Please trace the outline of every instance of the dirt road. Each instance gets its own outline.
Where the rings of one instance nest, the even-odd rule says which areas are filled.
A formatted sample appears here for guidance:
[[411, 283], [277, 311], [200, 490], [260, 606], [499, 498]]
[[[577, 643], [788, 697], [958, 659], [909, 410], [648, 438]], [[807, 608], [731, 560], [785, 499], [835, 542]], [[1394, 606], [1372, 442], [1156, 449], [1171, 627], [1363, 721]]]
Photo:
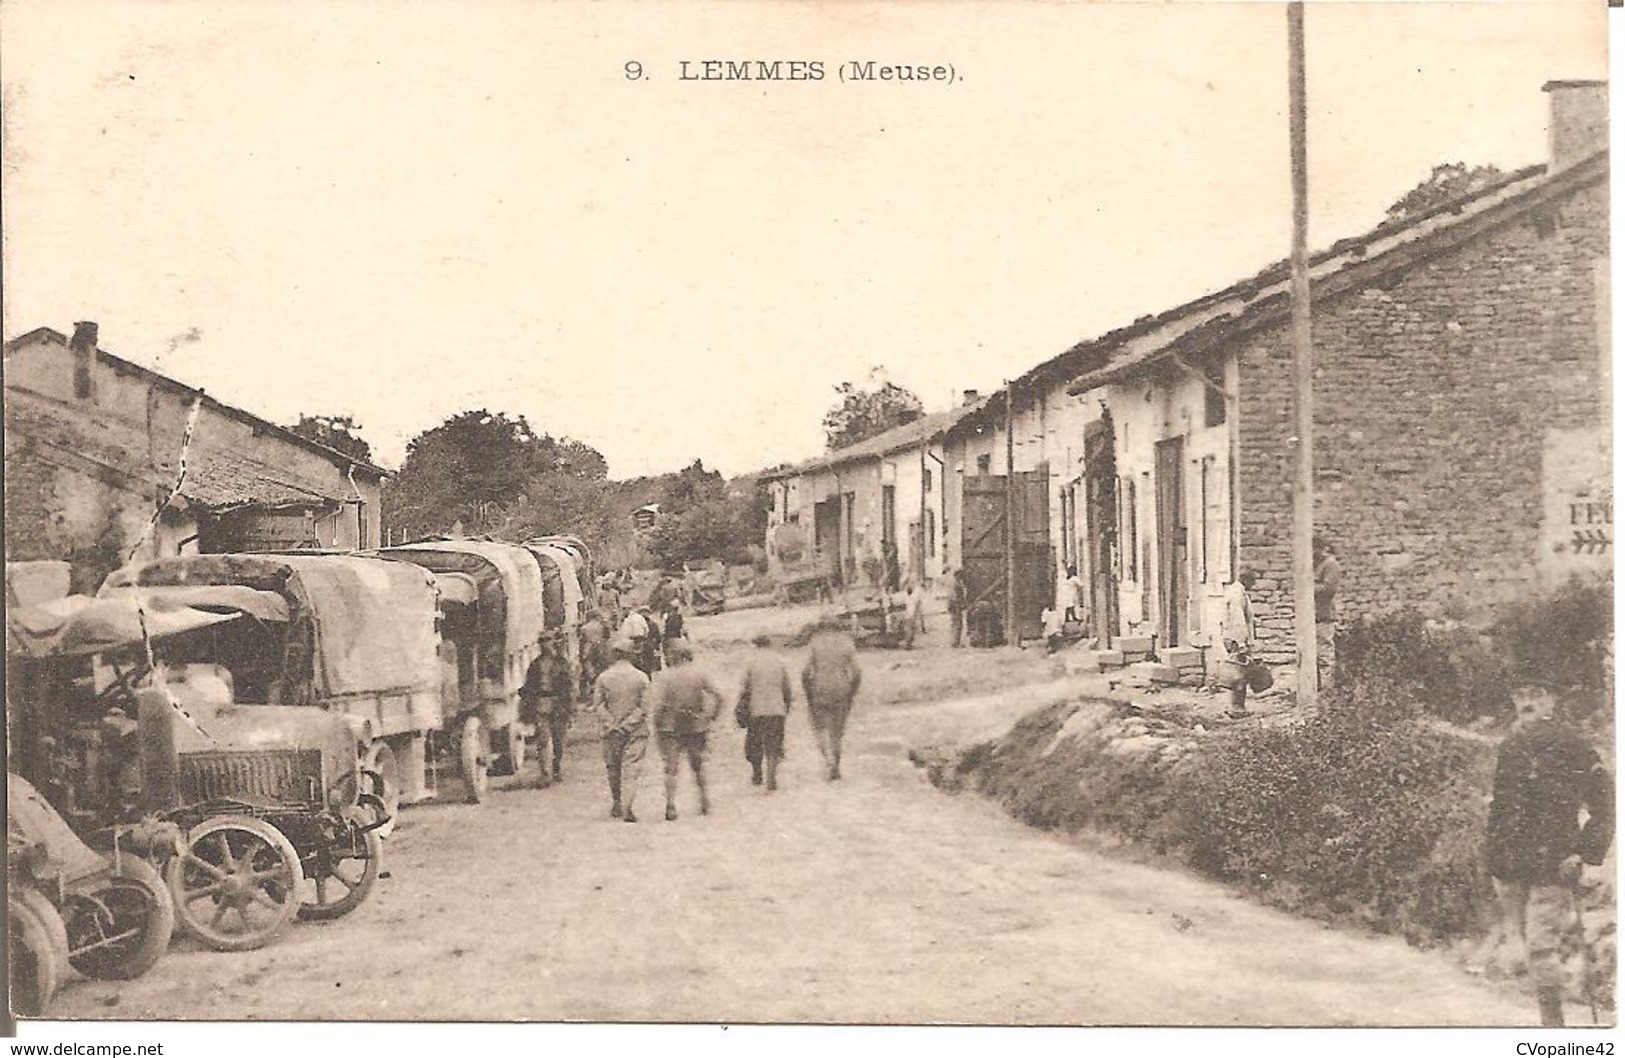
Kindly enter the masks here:
[[[664, 822], [657, 769], [646, 770], [636, 825], [610, 820], [596, 742], [572, 746], [562, 787], [498, 790], [488, 806], [445, 805], [411, 808], [387, 848], [387, 877], [369, 902], [344, 921], [296, 927], [264, 951], [234, 954], [198, 950], [181, 941], [145, 979], [128, 983], [73, 982], [53, 1013], [70, 1018], [453, 1019], [923, 1022], [1049, 1024], [1521, 1024], [1532, 1019], [1520, 995], [1463, 975], [1445, 960], [1393, 941], [1341, 932], [1261, 908], [1197, 878], [1091, 854], [1025, 828], [979, 798], [940, 795], [907, 762], [901, 747], [934, 710], [931, 702], [884, 704], [875, 698], [907, 698], [908, 672], [878, 675], [853, 720], [846, 780], [824, 783], [803, 714], [792, 715], [783, 790], [771, 795], [749, 785], [738, 732], [724, 716], [713, 747], [714, 814], [700, 818], [686, 777], [677, 822]], [[737, 653], [730, 647], [709, 653], [713, 665]]]

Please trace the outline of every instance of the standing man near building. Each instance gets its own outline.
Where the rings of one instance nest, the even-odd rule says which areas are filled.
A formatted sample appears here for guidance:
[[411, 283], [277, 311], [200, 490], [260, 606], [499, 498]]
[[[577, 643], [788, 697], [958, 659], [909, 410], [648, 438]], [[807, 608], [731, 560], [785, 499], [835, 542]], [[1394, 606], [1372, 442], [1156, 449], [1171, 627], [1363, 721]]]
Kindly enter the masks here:
[[688, 760], [698, 789], [700, 815], [709, 814], [710, 804], [704, 767], [709, 729], [722, 708], [722, 695], [708, 675], [692, 664], [693, 652], [686, 639], [674, 638], [665, 643], [667, 667], [651, 681], [649, 710], [652, 715], [658, 748], [664, 765], [665, 819], [672, 822], [678, 818], [675, 799], [678, 774], [684, 757]]
[[856, 657], [856, 644], [851, 634], [838, 624], [831, 622], [821, 625], [811, 638], [809, 660], [801, 673], [801, 682], [808, 706], [808, 715], [827, 769], [827, 779], [833, 781], [841, 778], [840, 766], [845, 728], [862, 676]]
[[555, 634], [542, 636], [540, 652], [530, 665], [520, 692], [520, 699], [526, 720], [534, 724], [536, 729], [539, 772], [537, 786], [542, 789], [562, 780], [562, 754], [572, 711], [572, 693], [570, 669], [561, 639]]
[[1227, 655], [1242, 667], [1242, 674], [1236, 685], [1230, 688], [1231, 702], [1230, 715], [1234, 718], [1245, 716], [1248, 686], [1246, 669], [1252, 662], [1252, 652], [1256, 629], [1249, 591], [1257, 580], [1257, 572], [1245, 568], [1226, 589], [1224, 597], [1224, 613], [1221, 625], [1221, 636]]
[[612, 799], [611, 816], [635, 823], [634, 804], [648, 741], [648, 721], [645, 698], [649, 685], [649, 677], [633, 666], [631, 659], [634, 649], [629, 641], [618, 637], [610, 645], [615, 661], [594, 682], [591, 706], [600, 723], [607, 778]]
[[[1581, 914], [1580, 894], [1587, 886], [1585, 865], [1601, 866], [1611, 843], [1614, 811], [1613, 779], [1584, 735], [1556, 716], [1557, 702], [1551, 685], [1532, 679], [1514, 691], [1515, 726], [1498, 751], [1487, 832], [1487, 859], [1502, 909], [1523, 942], [1543, 1026], [1563, 1026], [1564, 954], [1580, 952], [1588, 979], [1595, 955], [1588, 943]], [[1581, 809], [1587, 814], [1583, 827], [1580, 823]]]
[[955, 568], [952, 573], [947, 605], [951, 628], [951, 646], [957, 648], [962, 645], [964, 635], [966, 614], [969, 606], [969, 597], [962, 570]]
[[768, 650], [769, 638], [764, 634], [753, 638], [754, 651], [748, 663], [741, 695], [747, 704], [748, 718], [745, 754], [752, 767], [752, 784], [765, 784], [768, 791], [777, 790], [777, 768], [783, 756], [785, 723], [793, 695], [788, 669], [782, 660]]
[[1335, 546], [1328, 540], [1317, 534], [1313, 539], [1314, 561], [1317, 658], [1317, 679], [1321, 689], [1327, 688], [1334, 674], [1336, 633], [1336, 594], [1340, 583], [1341, 569]]

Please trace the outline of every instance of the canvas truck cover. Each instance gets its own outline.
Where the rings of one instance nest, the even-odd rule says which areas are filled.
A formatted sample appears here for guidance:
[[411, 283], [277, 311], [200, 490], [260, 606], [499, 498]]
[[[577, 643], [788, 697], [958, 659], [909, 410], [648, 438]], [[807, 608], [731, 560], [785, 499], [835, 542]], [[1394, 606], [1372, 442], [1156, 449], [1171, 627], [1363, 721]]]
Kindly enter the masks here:
[[31, 606], [7, 610], [7, 654], [13, 657], [43, 658], [91, 655], [143, 643], [143, 625], [148, 638], [159, 639], [241, 617], [241, 612], [211, 612], [162, 600], [143, 600], [144, 614], [138, 614], [134, 598], [123, 595], [110, 598], [70, 596]]
[[580, 623], [583, 603], [585, 598], [581, 585], [578, 569], [579, 558], [565, 547], [549, 544], [531, 550], [553, 557], [561, 572], [565, 623], [574, 625]]
[[551, 554], [526, 544], [527, 550], [539, 569], [543, 585], [544, 616], [548, 628], [563, 627], [566, 618], [564, 584], [566, 572]]
[[530, 539], [525, 542], [526, 548], [532, 550], [544, 546], [561, 548], [570, 555], [574, 563], [575, 572], [584, 598], [592, 600], [595, 586], [592, 554], [586, 543], [578, 537], [570, 535], [554, 535]]
[[[440, 722], [438, 646], [434, 589], [428, 576], [419, 568], [352, 555], [190, 555], [163, 559], [111, 573], [100, 594], [107, 595], [136, 588], [173, 589], [232, 585], [278, 594], [290, 605], [292, 620], [309, 620], [314, 634], [316, 699], [326, 708], [337, 709], [371, 723], [370, 737], [438, 727]], [[180, 596], [199, 600], [208, 593], [187, 592]]]
[[539, 651], [538, 642], [545, 628], [542, 579], [538, 566], [520, 546], [496, 541], [470, 540], [427, 541], [379, 550], [376, 554], [438, 573], [463, 572], [473, 577], [479, 588], [482, 634], [501, 634], [502, 671], [486, 670], [481, 677], [498, 685], [487, 687], [487, 697], [514, 698], [522, 685], [528, 665]]

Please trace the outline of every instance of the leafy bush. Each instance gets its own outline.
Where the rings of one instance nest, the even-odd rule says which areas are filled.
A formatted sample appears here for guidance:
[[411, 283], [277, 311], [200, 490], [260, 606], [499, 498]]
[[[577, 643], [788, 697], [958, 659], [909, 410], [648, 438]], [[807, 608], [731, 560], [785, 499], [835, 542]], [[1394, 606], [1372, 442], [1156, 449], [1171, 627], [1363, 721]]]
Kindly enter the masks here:
[[1484, 717], [1511, 718], [1510, 690], [1521, 678], [1540, 677], [1570, 690], [1563, 696], [1585, 712], [1611, 699], [1612, 677], [1612, 579], [1572, 580], [1554, 591], [1521, 599], [1504, 608], [1488, 629], [1438, 625], [1414, 611], [1402, 611], [1349, 623], [1338, 631], [1336, 680], [1326, 702], [1329, 711], [1350, 707], [1350, 694], [1361, 696], [1361, 706], [1403, 715], [1419, 711], [1461, 724]]
[[1585, 713], [1612, 700], [1613, 585], [1611, 576], [1594, 579], [1572, 579], [1556, 592], [1519, 601], [1504, 609], [1492, 635], [1502, 648], [1500, 655], [1508, 680], [1535, 675], [1571, 690], [1567, 697]]
[[1479, 853], [1483, 823], [1482, 797], [1470, 780], [1489, 767], [1486, 749], [1395, 718], [1386, 687], [1381, 700], [1315, 716], [1298, 725], [1241, 732], [1201, 758], [1186, 777], [1184, 826], [1190, 863], [1203, 872], [1248, 886], [1273, 903], [1320, 916], [1346, 919], [1422, 942], [1469, 933], [1479, 927], [1493, 893]]

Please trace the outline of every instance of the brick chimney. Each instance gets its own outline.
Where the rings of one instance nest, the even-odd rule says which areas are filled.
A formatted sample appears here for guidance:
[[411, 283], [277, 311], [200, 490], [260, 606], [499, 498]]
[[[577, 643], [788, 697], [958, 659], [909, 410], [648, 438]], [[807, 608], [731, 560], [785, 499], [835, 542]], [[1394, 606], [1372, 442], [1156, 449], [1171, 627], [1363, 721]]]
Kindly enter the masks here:
[[1552, 171], [1563, 169], [1607, 147], [1608, 137], [1607, 81], [1598, 80], [1552, 80], [1542, 87], [1549, 97], [1549, 166]]
[[979, 392], [975, 389], [964, 389], [962, 396], [962, 406], [970, 406], [976, 403], [979, 399]]
[[77, 399], [86, 400], [93, 398], [92, 373], [98, 341], [98, 325], [94, 322], [75, 322], [74, 332], [69, 345], [74, 357], [74, 394]]

